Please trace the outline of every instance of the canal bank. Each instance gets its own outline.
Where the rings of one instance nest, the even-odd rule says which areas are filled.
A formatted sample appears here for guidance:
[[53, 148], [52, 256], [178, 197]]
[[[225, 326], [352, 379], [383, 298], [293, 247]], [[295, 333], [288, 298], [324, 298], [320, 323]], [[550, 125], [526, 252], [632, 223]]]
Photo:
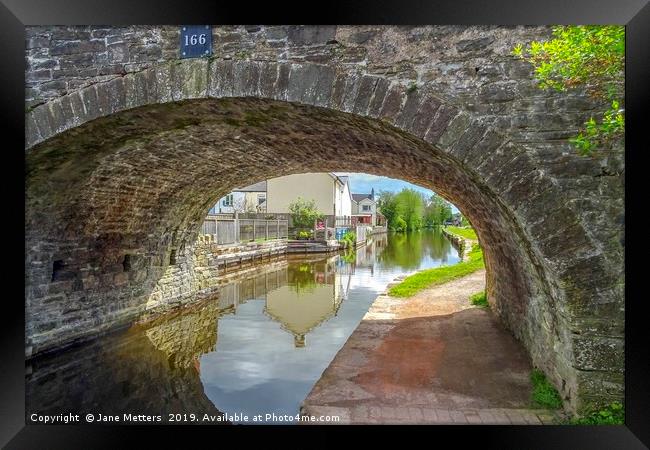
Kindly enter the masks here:
[[387, 290], [376, 298], [358, 326], [324, 372], [302, 404], [301, 413], [307, 415], [337, 415], [342, 424], [546, 424], [554, 422], [554, 415], [547, 410], [530, 409], [532, 386], [528, 376], [532, 368], [525, 350], [499, 323], [489, 309], [470, 305], [469, 296], [484, 289], [486, 271], [480, 270], [469, 275], [423, 291], [409, 298], [397, 298], [387, 295]]

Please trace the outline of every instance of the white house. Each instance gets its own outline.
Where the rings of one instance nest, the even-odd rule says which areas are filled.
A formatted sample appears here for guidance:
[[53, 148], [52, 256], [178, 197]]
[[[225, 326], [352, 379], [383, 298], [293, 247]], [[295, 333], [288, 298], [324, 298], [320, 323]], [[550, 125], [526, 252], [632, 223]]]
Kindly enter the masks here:
[[284, 176], [267, 180], [267, 213], [289, 213], [289, 205], [300, 197], [306, 200], [314, 200], [318, 210], [324, 214], [342, 217], [350, 217], [352, 213], [352, 197], [350, 191], [348, 177], [336, 175], [332, 173], [308, 173]]
[[210, 210], [208, 214], [243, 212], [266, 212], [267, 184], [266, 180], [258, 183], [233, 190], [233, 191], [220, 199]]
[[353, 203], [352, 204], [352, 215], [358, 217], [359, 222], [363, 223], [367, 223], [374, 226], [377, 225], [377, 205], [374, 197], [374, 187], [369, 194], [352, 194]]

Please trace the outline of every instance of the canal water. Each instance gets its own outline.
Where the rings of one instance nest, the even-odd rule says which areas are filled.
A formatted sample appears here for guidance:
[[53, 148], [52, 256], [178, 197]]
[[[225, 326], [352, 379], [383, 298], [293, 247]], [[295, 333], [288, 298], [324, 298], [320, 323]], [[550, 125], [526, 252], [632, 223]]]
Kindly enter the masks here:
[[265, 264], [253, 273], [220, 288], [214, 298], [193, 307], [65, 351], [35, 359], [26, 368], [26, 396], [28, 421], [31, 414], [68, 414], [93, 415], [97, 421], [124, 419], [124, 414], [141, 415], [145, 423], [223, 423], [215, 418], [223, 412], [232, 423], [294, 423], [301, 403], [365, 314], [372, 302], [396, 276], [427, 268], [457, 263], [460, 259], [457, 251], [438, 229], [411, 233], [374, 235], [368, 244], [346, 254], [295, 256]]

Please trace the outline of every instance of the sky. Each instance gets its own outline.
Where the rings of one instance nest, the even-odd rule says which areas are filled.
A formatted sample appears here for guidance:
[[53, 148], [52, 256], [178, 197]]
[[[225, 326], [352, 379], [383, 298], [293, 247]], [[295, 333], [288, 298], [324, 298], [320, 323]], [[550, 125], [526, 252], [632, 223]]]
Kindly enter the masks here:
[[[433, 193], [433, 191], [411, 183], [402, 180], [362, 173], [336, 172], [336, 175], [349, 177], [350, 187], [352, 193], [369, 193], [374, 187], [376, 195], [379, 191], [391, 191], [396, 193], [405, 188], [410, 188], [423, 193], [426, 197], [430, 197]], [[458, 212], [458, 209], [452, 205], [452, 213]]]

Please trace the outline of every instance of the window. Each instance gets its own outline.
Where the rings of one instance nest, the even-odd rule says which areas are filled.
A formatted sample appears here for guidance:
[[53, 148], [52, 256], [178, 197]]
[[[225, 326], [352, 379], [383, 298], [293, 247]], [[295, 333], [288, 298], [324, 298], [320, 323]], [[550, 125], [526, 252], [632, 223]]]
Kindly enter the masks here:
[[266, 195], [264, 194], [258, 194], [257, 198], [258, 200], [258, 205], [260, 205], [265, 202], [266, 198]]
[[369, 205], [362, 205], [362, 211], [367, 212], [371, 211], [371, 206]]
[[222, 205], [225, 206], [233, 206], [233, 194], [227, 194], [222, 201]]

